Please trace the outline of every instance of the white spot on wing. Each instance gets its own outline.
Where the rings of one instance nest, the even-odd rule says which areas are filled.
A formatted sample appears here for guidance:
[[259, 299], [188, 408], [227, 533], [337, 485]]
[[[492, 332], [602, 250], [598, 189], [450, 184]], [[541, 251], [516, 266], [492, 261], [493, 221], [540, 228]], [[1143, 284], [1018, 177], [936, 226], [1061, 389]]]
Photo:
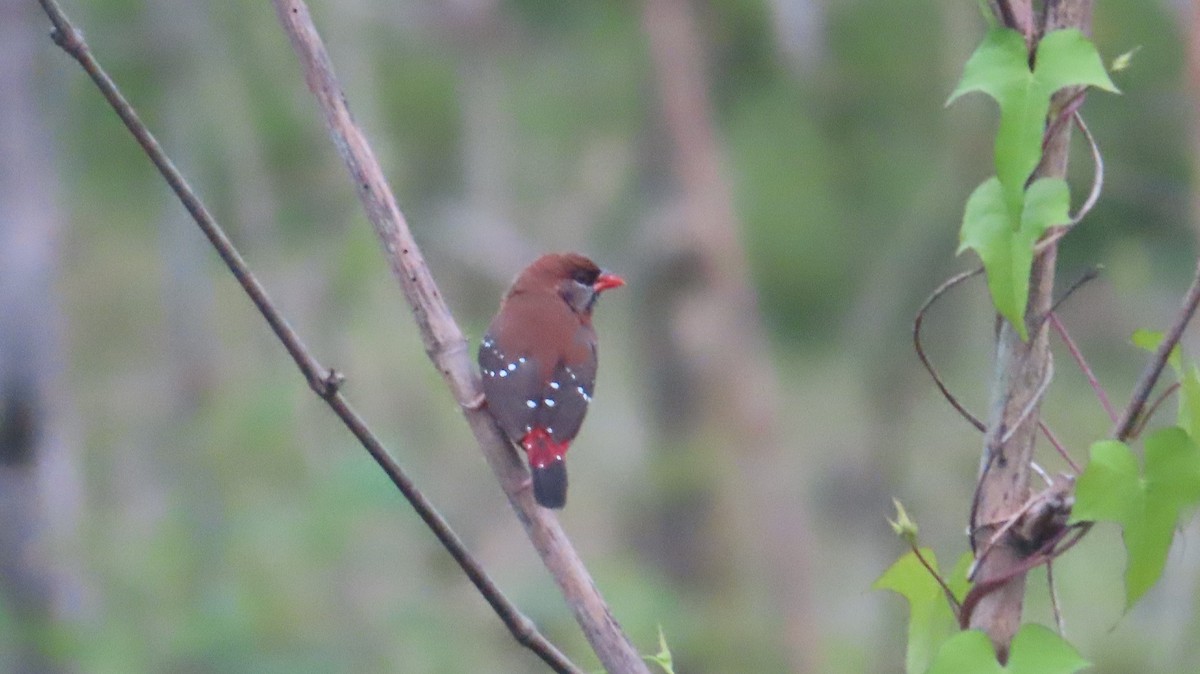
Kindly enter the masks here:
[[550, 398], [546, 398], [545, 400], [544, 398], [544, 404], [548, 407], [552, 408], [556, 405], [556, 401], [555, 400]]
[[526, 406], [531, 409], [533, 409], [537, 407], [537, 402], [531, 399], [530, 400], [526, 400]]
[[557, 390], [561, 387], [560, 386], [559, 382], [555, 381], [550, 381], [549, 385], [551, 389]]

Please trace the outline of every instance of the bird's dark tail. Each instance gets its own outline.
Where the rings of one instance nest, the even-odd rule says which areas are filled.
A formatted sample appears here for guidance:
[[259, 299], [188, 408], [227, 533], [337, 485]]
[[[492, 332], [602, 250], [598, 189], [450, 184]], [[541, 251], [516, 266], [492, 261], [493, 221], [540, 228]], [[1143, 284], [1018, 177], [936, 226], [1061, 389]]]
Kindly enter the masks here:
[[564, 459], [558, 458], [540, 466], [533, 466], [532, 471], [532, 482], [535, 499], [541, 507], [559, 509], [565, 506], [568, 481], [565, 463]]

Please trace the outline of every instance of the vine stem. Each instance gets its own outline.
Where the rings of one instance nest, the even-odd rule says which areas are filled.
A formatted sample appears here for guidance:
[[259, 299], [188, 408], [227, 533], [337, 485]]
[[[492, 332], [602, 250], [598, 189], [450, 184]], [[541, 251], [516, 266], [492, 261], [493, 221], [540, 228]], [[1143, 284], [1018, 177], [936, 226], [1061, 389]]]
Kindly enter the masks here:
[[1105, 390], [1084, 357], [1082, 353], [1055, 312], [1051, 311], [1048, 315], [1051, 325], [1063, 341], [1074, 360], [1084, 375], [1112, 424], [1116, 422], [1116, 413]]

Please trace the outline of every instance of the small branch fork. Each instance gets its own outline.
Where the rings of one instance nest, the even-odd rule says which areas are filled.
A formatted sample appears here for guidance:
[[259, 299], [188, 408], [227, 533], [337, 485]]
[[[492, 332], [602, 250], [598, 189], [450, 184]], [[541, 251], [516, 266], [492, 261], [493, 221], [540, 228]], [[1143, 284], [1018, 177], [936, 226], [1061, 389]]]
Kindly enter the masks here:
[[[577, 674], [583, 673], [538, 632], [534, 624], [507, 599], [445, 521], [351, 407], [339, 390], [344, 378], [337, 371], [321, 367], [271, 301], [234, 246], [92, 55], [80, 33], [70, 22], [54, 0], [38, 0], [54, 27], [50, 37], [83, 67], [186, 208], [293, 359], [313, 391], [325, 401], [381, 467], [496, 612], [517, 641], [537, 654], [554, 672]], [[561, 531], [530, 535], [560, 584], [603, 663], [613, 673], [648, 671], [614, 621]], [[456, 357], [467, 363], [465, 339], [446, 339], [445, 333], [458, 331], [405, 227], [398, 255], [406, 255], [407, 265], [396, 264], [397, 250], [387, 246], [394, 269], [401, 267], [411, 275], [405, 289], [426, 339], [427, 350], [434, 359]], [[606, 638], [623, 643], [637, 666], [629, 667], [621, 658], [612, 658], [612, 648]], [[480, 408], [470, 404], [479, 397], [457, 389], [469, 417]], [[545, 517], [534, 517], [534, 524], [518, 509], [527, 528], [545, 525]], [[360, 182], [364, 198], [374, 195], [371, 184]], [[488, 416], [487, 421], [497, 446], [502, 442]], [[394, 200], [384, 184], [385, 195], [394, 210]], [[366, 141], [358, 136], [359, 146], [349, 151], [363, 150]], [[440, 320], [446, 321], [438, 331], [429, 326]], [[425, 305], [430, 297], [438, 300], [433, 307]], [[504, 449], [520, 464], [511, 449], [504, 444]], [[580, 606], [591, 612], [581, 618]], [[471, 425], [479, 436], [479, 422]], [[603, 646], [596, 646], [598, 632]]]

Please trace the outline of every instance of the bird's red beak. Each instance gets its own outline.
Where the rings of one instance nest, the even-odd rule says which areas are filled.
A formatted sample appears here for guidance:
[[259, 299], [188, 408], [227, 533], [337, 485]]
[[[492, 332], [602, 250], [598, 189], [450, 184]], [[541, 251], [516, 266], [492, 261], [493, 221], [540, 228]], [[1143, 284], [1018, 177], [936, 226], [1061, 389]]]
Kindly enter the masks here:
[[593, 290], [598, 293], [607, 290], [620, 287], [625, 285], [625, 281], [618, 275], [606, 272], [602, 272], [597, 278], [593, 286]]

